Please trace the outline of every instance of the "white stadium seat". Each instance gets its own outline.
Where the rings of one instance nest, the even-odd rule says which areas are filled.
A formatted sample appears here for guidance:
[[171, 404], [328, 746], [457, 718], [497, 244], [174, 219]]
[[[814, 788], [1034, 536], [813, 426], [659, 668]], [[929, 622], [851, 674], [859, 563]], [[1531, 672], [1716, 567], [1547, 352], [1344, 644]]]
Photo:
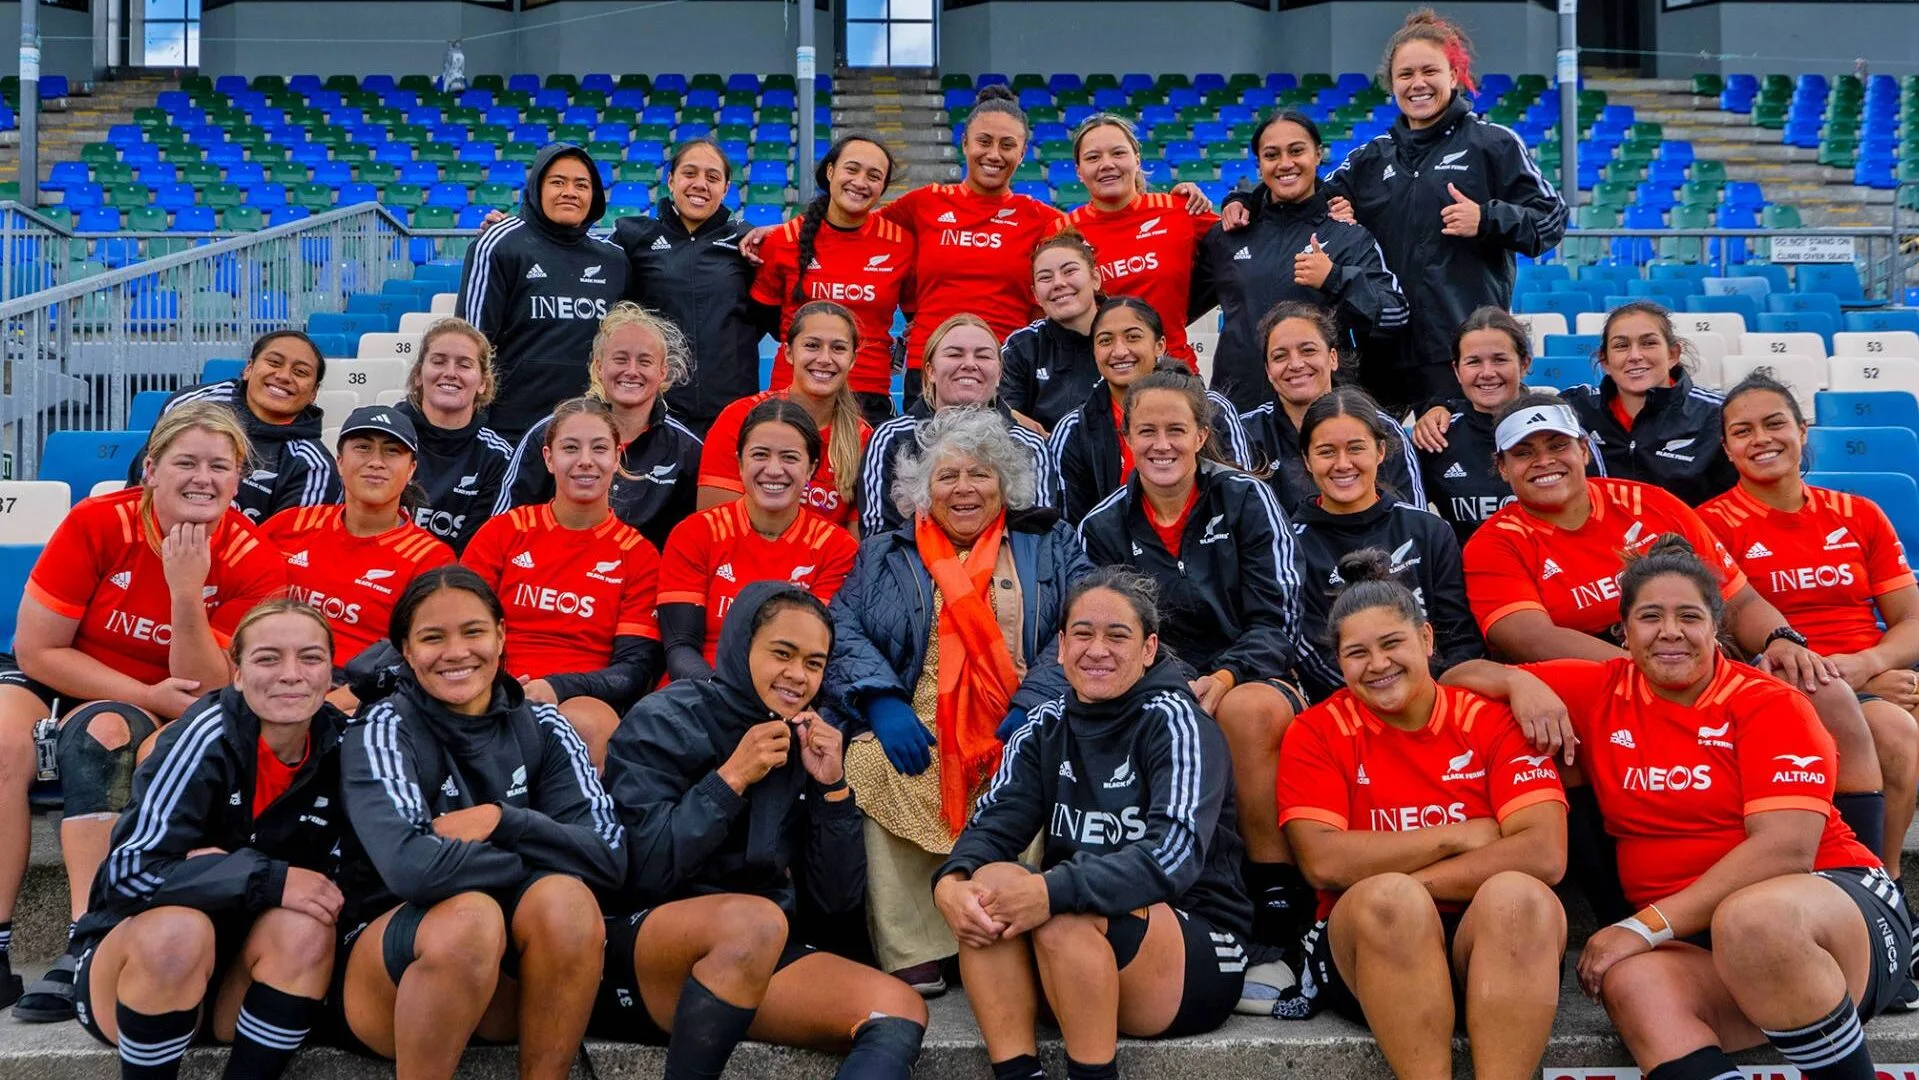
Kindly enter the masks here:
[[316, 396], [316, 404], [321, 410], [325, 419], [343, 421], [349, 412], [359, 407], [363, 400], [360, 394], [352, 390], [342, 389], [323, 389]]
[[1694, 358], [1691, 362], [1694, 385], [1712, 389], [1723, 388], [1724, 368], [1723, 362], [1728, 352], [1727, 340], [1718, 333], [1686, 333], [1681, 331], [1682, 340], [1690, 343]]
[[323, 430], [323, 445], [330, 451], [334, 451], [338, 444], [340, 433], [340, 427], [330, 427]]
[[1535, 353], [1541, 352], [1545, 335], [1563, 335], [1569, 333], [1564, 315], [1556, 312], [1521, 314], [1515, 313], [1514, 318], [1527, 328], [1532, 348]]
[[451, 315], [455, 313], [455, 307], [457, 300], [457, 293], [436, 293], [431, 302], [430, 313], [438, 315]]
[[357, 359], [382, 359], [396, 356], [411, 360], [420, 342], [420, 334], [371, 332], [360, 335], [357, 351]]
[[398, 330], [399, 334], [417, 337], [424, 333], [432, 324], [445, 316], [429, 312], [406, 312], [401, 315]]
[[1762, 333], [1746, 332], [1739, 338], [1739, 351], [1742, 355], [1754, 357], [1767, 357], [1790, 356], [1826, 358], [1827, 352], [1824, 337], [1813, 332], [1784, 333]]
[[1902, 391], [1919, 394], [1919, 359], [1900, 356], [1870, 356], [1844, 355], [1829, 359], [1829, 389], [1836, 391]]
[[1737, 313], [1708, 313], [1674, 312], [1672, 318], [1676, 329], [1682, 336], [1698, 333], [1714, 333], [1723, 336], [1729, 345], [1737, 342], [1746, 331], [1744, 317]]
[[1723, 376], [1724, 385], [1731, 386], [1756, 371], [1763, 370], [1792, 390], [1804, 413], [1809, 416], [1813, 414], [1815, 394], [1822, 389], [1827, 377], [1825, 358], [1800, 355], [1741, 355], [1725, 357]]
[[357, 393], [362, 401], [376, 400], [380, 391], [404, 388], [411, 360], [391, 357], [334, 360], [328, 363], [326, 377], [322, 389], [352, 390]]
[[1888, 331], [1884, 332], [1836, 332], [1833, 339], [1833, 351], [1835, 356], [1895, 356], [1919, 359], [1919, 334], [1909, 331]]
[[1605, 312], [1581, 312], [1576, 315], [1575, 327], [1573, 332], [1582, 335], [1598, 335], [1603, 333], [1604, 325], [1609, 313]]
[[36, 481], [10, 480], [0, 482], [0, 543], [20, 545], [44, 544], [67, 513], [71, 502], [70, 488], [64, 481]]
[[406, 400], [406, 392], [402, 389], [393, 389], [379, 392], [376, 396], [374, 403], [383, 406], [396, 405]]
[[117, 480], [103, 480], [95, 483], [88, 492], [90, 497], [113, 493], [124, 489], [127, 485], [125, 481]]
[[1187, 337], [1195, 352], [1200, 377], [1210, 384], [1213, 362], [1220, 334], [1221, 310], [1215, 307], [1190, 321], [1187, 327]]

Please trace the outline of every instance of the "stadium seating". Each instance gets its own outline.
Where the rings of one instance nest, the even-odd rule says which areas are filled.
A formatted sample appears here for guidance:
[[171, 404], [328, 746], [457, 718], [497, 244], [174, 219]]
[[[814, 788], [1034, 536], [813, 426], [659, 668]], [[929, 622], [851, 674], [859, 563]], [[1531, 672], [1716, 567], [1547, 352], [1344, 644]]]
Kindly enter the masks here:
[[125, 478], [136, 454], [145, 442], [148, 432], [144, 430], [125, 431], [55, 431], [48, 435], [42, 453], [38, 479], [65, 482], [74, 502], [85, 497], [95, 483], [104, 480]]

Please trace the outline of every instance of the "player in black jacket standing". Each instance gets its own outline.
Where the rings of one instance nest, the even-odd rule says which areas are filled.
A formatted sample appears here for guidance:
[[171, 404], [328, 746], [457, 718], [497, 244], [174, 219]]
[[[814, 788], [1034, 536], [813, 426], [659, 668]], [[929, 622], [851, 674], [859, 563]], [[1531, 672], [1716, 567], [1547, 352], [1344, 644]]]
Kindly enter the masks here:
[[[1104, 567], [1077, 582], [1070, 594], [1059, 645], [1070, 692], [1047, 705], [1007, 740], [1000, 768], [935, 879], [935, 902], [960, 943], [960, 963], [998, 1080], [1044, 1080], [1034, 1035], [1042, 990], [1060, 1027], [1072, 1078], [1116, 1078], [1116, 1037], [1178, 1037], [1214, 1030], [1233, 1012], [1244, 978], [1251, 907], [1239, 878], [1230, 761], [1223, 736], [1206, 722], [1177, 665], [1162, 659], [1151, 582], [1125, 568]], [[1043, 843], [1040, 874], [1017, 861], [1037, 833]]]
[[500, 387], [487, 423], [505, 439], [516, 440], [560, 401], [582, 394], [587, 384], [586, 358], [599, 321], [626, 292], [628, 269], [623, 249], [588, 235], [588, 229], [603, 216], [606, 204], [604, 188], [595, 163], [581, 147], [556, 142], [542, 149], [532, 164], [517, 216], [485, 231], [468, 250], [455, 312], [488, 335], [495, 348]]
[[607, 778], [626, 827], [630, 858], [626, 895], [640, 910], [608, 919], [605, 972], [591, 1030], [599, 1037], [668, 1042], [665, 1077], [718, 1077], [737, 1042], [746, 1038], [846, 1055], [837, 1075], [844, 1080], [905, 1080], [918, 1055], [927, 1020], [925, 1005], [906, 983], [790, 938], [789, 921], [802, 894], [820, 914], [842, 917], [858, 910], [865, 894], [866, 866], [861, 816], [844, 777], [842, 736], [813, 710], [834, 636], [825, 606], [802, 587], [763, 580], [746, 586], [727, 612], [712, 680], [678, 682], [642, 700], [625, 716], [608, 749]]
[[459, 553], [490, 514], [503, 484], [513, 446], [480, 420], [497, 393], [492, 346], [478, 329], [455, 316], [436, 321], [424, 334], [406, 382], [406, 398], [396, 408], [411, 420], [419, 440], [414, 481], [425, 496], [414, 510], [414, 521]]
[[1227, 395], [1242, 413], [1268, 400], [1265, 353], [1256, 327], [1276, 303], [1290, 300], [1328, 307], [1338, 320], [1340, 350], [1348, 367], [1367, 372], [1363, 357], [1371, 340], [1397, 335], [1408, 323], [1408, 306], [1399, 281], [1388, 269], [1379, 245], [1364, 227], [1329, 217], [1326, 198], [1317, 189], [1317, 172], [1323, 153], [1319, 130], [1311, 118], [1291, 108], [1273, 113], [1254, 131], [1249, 145], [1262, 182], [1251, 194], [1251, 223], [1230, 232], [1217, 223], [1203, 239], [1195, 255], [1192, 311], [1203, 311], [1218, 303], [1224, 320], [1213, 367], [1213, 388]]
[[112, 848], [94, 881], [88, 912], [74, 928], [75, 946], [83, 950], [75, 980], [75, 1016], [88, 1032], [119, 1049], [123, 1078], [170, 1080], [205, 1018], [213, 1037], [234, 1047], [226, 1075], [267, 1080], [280, 1075], [304, 1041], [328, 985], [341, 893], [335, 882], [341, 831], [339, 752], [345, 718], [325, 701], [332, 675], [332, 634], [323, 616], [296, 600], [275, 600], [254, 607], [236, 627], [229, 653], [236, 667], [235, 685], [208, 695], [165, 731], [134, 777], [135, 794], [114, 829]]
[[[250, 448], [233, 505], [256, 525], [286, 508], [340, 503], [344, 493], [332, 449], [323, 444], [324, 416], [314, 402], [325, 373], [325, 360], [307, 335], [294, 329], [263, 333], [254, 343], [240, 377], [184, 389], [171, 395], [162, 406], [162, 415], [187, 402], [216, 402], [232, 411], [247, 432]], [[128, 486], [139, 486], [147, 449], [144, 445], [133, 456], [128, 475]]]
[[518, 684], [501, 671], [504, 637], [500, 602], [472, 570], [450, 565], [415, 576], [395, 606], [388, 638], [406, 661], [393, 694], [363, 709], [342, 754], [343, 795], [352, 832], [343, 879], [347, 905], [333, 993], [342, 1040], [394, 1061], [401, 1075], [452, 1078], [469, 1036], [520, 1043], [520, 1075], [531, 1080], [561, 1080], [576, 1056], [599, 981], [604, 929], [595, 893], [618, 889], [627, 871], [622, 830], [585, 747], [556, 707], [527, 702]]
[[630, 267], [626, 297], [667, 317], [685, 333], [696, 377], [670, 389], [667, 404], [681, 421], [702, 437], [724, 406], [761, 390], [758, 347], [762, 336], [776, 331], [777, 311], [754, 302], [749, 295], [756, 270], [740, 252], [740, 241], [752, 230], [724, 207], [732, 167], [716, 142], [700, 137], [678, 145], [669, 161], [666, 189], [653, 217], [626, 217], [618, 220], [611, 240], [625, 251]]
[[1001, 348], [1002, 370], [999, 398], [1009, 409], [1038, 423], [1048, 435], [1063, 417], [1079, 408], [1099, 378], [1092, 347], [1091, 327], [1102, 299], [1096, 256], [1082, 235], [1070, 228], [1043, 241], [1033, 254], [1033, 284], [1035, 300], [1046, 317], [1009, 334]]
[[1383, 67], [1401, 114], [1388, 132], [1355, 149], [1322, 185], [1334, 216], [1350, 216], [1377, 238], [1406, 291], [1412, 318], [1400, 342], [1396, 364], [1375, 364], [1366, 385], [1394, 389], [1395, 404], [1427, 401], [1452, 394], [1449, 346], [1455, 329], [1472, 310], [1489, 304], [1509, 309], [1515, 277], [1515, 252], [1536, 258], [1560, 243], [1567, 224], [1568, 206], [1536, 166], [1518, 134], [1472, 112], [1469, 44], [1459, 29], [1427, 10], [1414, 12], [1388, 42]]

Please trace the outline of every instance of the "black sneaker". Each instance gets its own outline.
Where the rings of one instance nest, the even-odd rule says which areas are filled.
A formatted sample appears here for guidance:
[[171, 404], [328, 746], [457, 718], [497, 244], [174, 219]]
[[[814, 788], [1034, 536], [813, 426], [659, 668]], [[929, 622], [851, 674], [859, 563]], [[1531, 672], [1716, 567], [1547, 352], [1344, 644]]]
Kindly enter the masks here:
[[23, 991], [23, 980], [12, 972], [9, 953], [0, 950], [0, 1009], [4, 1009], [13, 1005], [20, 997]]
[[1903, 984], [1894, 1000], [1885, 1007], [1886, 1012], [1908, 1013], [1919, 1011], [1919, 985], [1909, 978]]
[[1288, 949], [1295, 947], [1315, 921], [1317, 894], [1309, 888], [1292, 885], [1266, 887], [1255, 895], [1251, 938], [1256, 943]]
[[44, 976], [30, 986], [14, 1005], [13, 1012], [16, 1019], [30, 1023], [54, 1023], [75, 1019], [75, 980], [79, 958], [67, 952], [58, 958]]

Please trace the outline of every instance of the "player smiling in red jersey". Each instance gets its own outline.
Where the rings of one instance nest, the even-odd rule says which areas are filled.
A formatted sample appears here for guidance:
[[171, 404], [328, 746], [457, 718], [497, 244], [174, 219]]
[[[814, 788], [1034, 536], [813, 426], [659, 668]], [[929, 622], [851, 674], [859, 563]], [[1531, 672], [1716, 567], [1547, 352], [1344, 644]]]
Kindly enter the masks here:
[[720, 631], [729, 607], [746, 585], [759, 581], [785, 581], [805, 587], [823, 602], [830, 601], [851, 567], [859, 546], [850, 534], [803, 505], [807, 481], [818, 465], [823, 442], [810, 417], [796, 403], [775, 397], [759, 403], [746, 415], [737, 440], [737, 455], [745, 493], [739, 498], [694, 515], [675, 529], [663, 554], [658, 600], [669, 674], [676, 679], [712, 678]]
[[1739, 1075], [1725, 1053], [1768, 1042], [1813, 1080], [1866, 1080], [1875, 1074], [1860, 1024], [1893, 1004], [1905, 984], [1912, 926], [1898, 889], [1834, 807], [1835, 749], [1804, 696], [1720, 654], [1718, 640], [1726, 614], [1719, 576], [1682, 537], [1668, 533], [1624, 569], [1617, 587], [1627, 655], [1602, 661], [1565, 659], [1513, 669], [1479, 661], [1449, 670], [1445, 682], [1509, 701], [1524, 726], [1553, 733], [1543, 750], [1577, 741], [1579, 766], [1593, 790], [1608, 834], [1616, 840], [1619, 878], [1636, 913], [1596, 932], [1582, 950], [1578, 971], [1583, 990], [1603, 1002], [1638, 1064], [1654, 1080], [1694, 1080]]
[[530, 702], [557, 706], [589, 746], [595, 765], [603, 764], [605, 749], [621, 713], [655, 682], [661, 669], [660, 634], [656, 620], [659, 555], [642, 536], [611, 513], [608, 494], [618, 462], [618, 430], [607, 405], [587, 397], [561, 402], [546, 430], [545, 458], [557, 488], [551, 503], [517, 508], [484, 524], [461, 558], [498, 594], [511, 629], [511, 648], [504, 661], [507, 671], [521, 682]]

